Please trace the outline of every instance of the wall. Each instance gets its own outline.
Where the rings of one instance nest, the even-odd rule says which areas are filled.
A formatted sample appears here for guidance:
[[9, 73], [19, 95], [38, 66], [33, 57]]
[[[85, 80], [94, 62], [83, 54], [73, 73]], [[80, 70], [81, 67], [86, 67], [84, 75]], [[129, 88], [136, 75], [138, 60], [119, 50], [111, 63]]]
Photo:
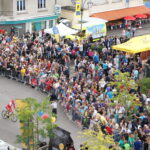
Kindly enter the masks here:
[[72, 6], [74, 4], [70, 1], [72, 0], [56, 0], [58, 5], [65, 6]]
[[0, 0], [0, 15], [1, 17], [2, 9], [2, 0]]
[[144, 4], [143, 0], [130, 0], [129, 7], [132, 7], [144, 5]]
[[45, 16], [55, 15], [54, 14], [54, 0], [46, 0], [46, 8], [38, 9], [38, 0], [26, 0], [26, 9], [25, 11], [21, 11], [19, 12], [15, 10], [17, 10], [16, 1], [17, 0], [14, 0], [13, 6], [14, 8], [14, 17], [15, 19], [19, 18], [23, 19], [23, 18], [27, 19], [28, 18], [36, 18], [42, 16], [40, 17]]
[[[66, 18], [71, 21], [72, 26], [76, 25], [77, 24], [78, 24], [81, 19], [79, 16], [79, 18], [75, 16], [75, 12], [72, 11], [62, 10], [62, 13], [61, 17]], [[89, 10], [88, 12], [87, 10], [83, 12], [83, 18], [88, 18], [89, 16]]]
[[0, 10], [2, 11], [1, 15], [6, 16], [13, 16], [13, 0], [0, 0]]
[[73, 23], [75, 21], [73, 21], [75, 17], [74, 18], [75, 13], [73, 11], [63, 10], [62, 11], [61, 17], [64, 18], [66, 18], [72, 22]]
[[[92, 8], [90, 10], [90, 14], [96, 13], [99, 12], [103, 12], [112, 10], [119, 9], [127, 8], [128, 6], [126, 2], [126, 0], [122, 0], [118, 2], [112, 2], [112, 0], [109, 0], [107, 4], [100, 5], [94, 6], [96, 5], [92, 6]], [[134, 7], [143, 5], [143, 0], [128, 0], [130, 1], [129, 6], [130, 7]]]

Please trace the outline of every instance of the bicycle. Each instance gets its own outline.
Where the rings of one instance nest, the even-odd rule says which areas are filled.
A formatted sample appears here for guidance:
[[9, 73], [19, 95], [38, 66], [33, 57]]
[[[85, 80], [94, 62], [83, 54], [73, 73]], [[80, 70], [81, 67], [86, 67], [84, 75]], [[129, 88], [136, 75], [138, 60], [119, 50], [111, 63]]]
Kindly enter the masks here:
[[12, 112], [7, 111], [9, 110], [2, 110], [1, 114], [3, 119], [8, 119], [8, 118], [13, 122], [17, 122], [17, 116]]

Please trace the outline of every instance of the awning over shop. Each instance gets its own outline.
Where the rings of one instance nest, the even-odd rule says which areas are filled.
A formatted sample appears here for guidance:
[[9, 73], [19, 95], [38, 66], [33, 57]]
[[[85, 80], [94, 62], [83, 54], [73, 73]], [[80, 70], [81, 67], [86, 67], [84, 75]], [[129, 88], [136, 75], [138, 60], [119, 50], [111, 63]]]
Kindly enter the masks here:
[[130, 40], [122, 44], [116, 45], [112, 47], [114, 50], [118, 50], [123, 51], [130, 53], [138, 53], [150, 50], [150, 34], [146, 35], [133, 38]]
[[144, 6], [137, 6], [139, 7], [134, 7], [122, 9], [115, 10], [103, 12], [97, 13], [90, 15], [93, 17], [104, 19], [109, 21], [118, 20], [123, 18], [127, 16], [133, 16], [139, 14], [150, 14], [150, 9]]

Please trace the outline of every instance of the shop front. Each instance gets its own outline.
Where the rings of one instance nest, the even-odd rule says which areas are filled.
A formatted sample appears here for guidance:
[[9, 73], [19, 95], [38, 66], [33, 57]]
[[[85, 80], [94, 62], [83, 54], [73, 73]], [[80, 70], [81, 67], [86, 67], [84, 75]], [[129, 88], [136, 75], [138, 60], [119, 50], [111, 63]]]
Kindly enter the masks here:
[[45, 17], [33, 18], [22, 20], [0, 21], [0, 28], [1, 30], [5, 30], [8, 34], [11, 33], [11, 28], [14, 27], [16, 32], [17, 36], [19, 32], [19, 35], [22, 35], [23, 33], [28, 32], [32, 33], [34, 31], [38, 32], [39, 31], [42, 29], [50, 28], [54, 26], [56, 22], [56, 19], [59, 17], [57, 16], [49, 16]]
[[150, 9], [145, 6], [139, 6], [137, 7], [132, 7], [128, 8], [120, 9], [109, 11], [101, 12], [92, 14], [91, 16], [94, 17], [104, 19], [108, 21], [107, 24], [107, 28], [108, 30], [112, 30], [124, 28], [129, 28], [126, 26], [130, 26], [128, 25], [135, 23], [133, 24], [139, 25], [138, 27], [142, 24], [150, 22], [150, 16], [149, 18], [150, 10]]
[[48, 20], [44, 21], [38, 22], [33, 22], [32, 25], [32, 31], [40, 31], [41, 29], [45, 29], [52, 28], [55, 24], [56, 23], [55, 20]]

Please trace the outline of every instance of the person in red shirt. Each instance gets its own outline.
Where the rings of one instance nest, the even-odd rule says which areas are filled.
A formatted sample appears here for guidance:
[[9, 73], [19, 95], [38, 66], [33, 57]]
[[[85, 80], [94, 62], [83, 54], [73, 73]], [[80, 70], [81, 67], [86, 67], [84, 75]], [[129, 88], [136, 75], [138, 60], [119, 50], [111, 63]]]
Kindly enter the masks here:
[[12, 101], [8, 103], [10, 104], [7, 104], [6, 109], [9, 113], [13, 113], [16, 108], [15, 101], [14, 100], [10, 100]]

